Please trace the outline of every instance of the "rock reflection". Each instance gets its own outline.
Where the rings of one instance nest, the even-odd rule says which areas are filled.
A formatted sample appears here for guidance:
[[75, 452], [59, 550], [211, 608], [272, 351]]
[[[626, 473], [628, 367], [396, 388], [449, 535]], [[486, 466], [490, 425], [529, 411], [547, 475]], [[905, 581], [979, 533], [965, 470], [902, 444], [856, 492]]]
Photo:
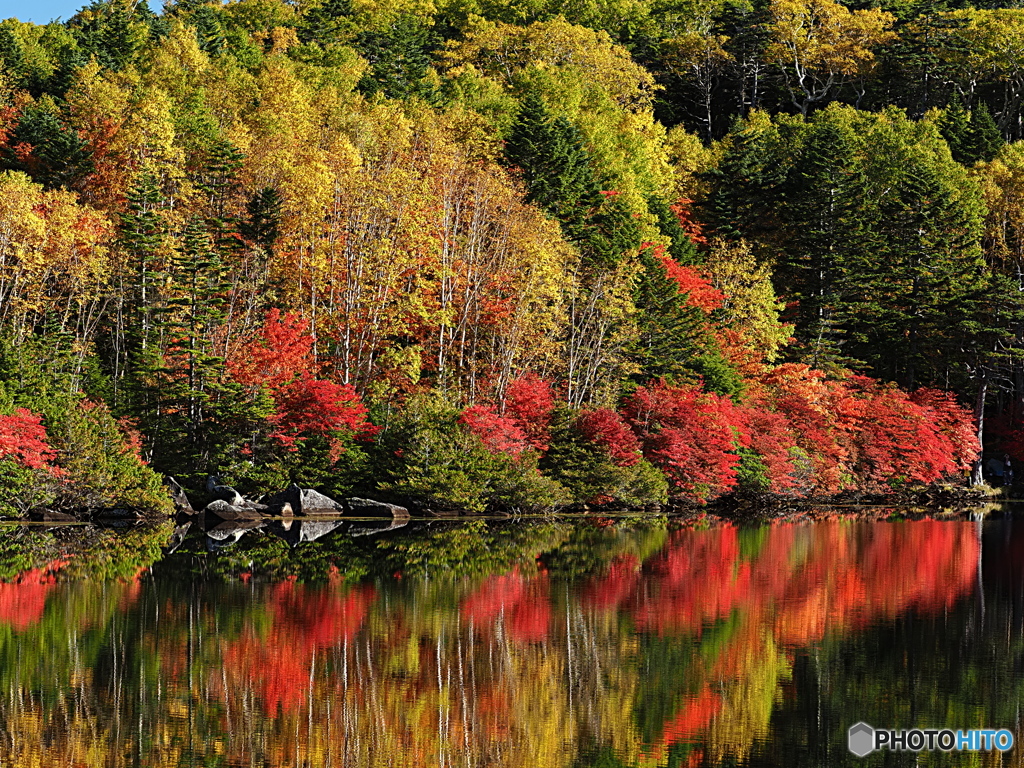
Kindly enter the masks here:
[[546, 529], [501, 560], [425, 572], [414, 564], [429, 559], [430, 538], [371, 545], [376, 557], [406, 557], [400, 576], [344, 580], [327, 530], [314, 543], [292, 542], [308, 561], [323, 562], [323, 584], [304, 584], [294, 577], [267, 584], [243, 568], [227, 581], [141, 576], [124, 580], [59, 582], [62, 563], [27, 570], [0, 586], [0, 765], [457, 766], [618, 766], [771, 764], [771, 740], [788, 738], [774, 721], [798, 697], [807, 654], [821, 654], [915, 615], [925, 622], [965, 604], [971, 612], [980, 555], [979, 531], [974, 523], [921, 521], [682, 529], [570, 526]]

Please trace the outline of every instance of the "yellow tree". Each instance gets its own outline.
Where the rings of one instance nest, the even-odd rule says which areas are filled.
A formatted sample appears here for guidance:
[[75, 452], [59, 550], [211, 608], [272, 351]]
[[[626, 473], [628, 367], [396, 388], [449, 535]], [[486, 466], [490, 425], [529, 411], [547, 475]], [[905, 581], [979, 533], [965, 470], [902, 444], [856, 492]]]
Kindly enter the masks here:
[[[805, 116], [813, 105], [823, 101], [841, 85], [864, 78], [875, 63], [874, 49], [896, 37], [889, 29], [896, 19], [892, 14], [874, 9], [851, 11], [834, 0], [771, 0], [769, 32], [772, 39], [766, 51], [768, 59], [779, 67], [793, 103]], [[863, 83], [858, 90], [863, 94]]]

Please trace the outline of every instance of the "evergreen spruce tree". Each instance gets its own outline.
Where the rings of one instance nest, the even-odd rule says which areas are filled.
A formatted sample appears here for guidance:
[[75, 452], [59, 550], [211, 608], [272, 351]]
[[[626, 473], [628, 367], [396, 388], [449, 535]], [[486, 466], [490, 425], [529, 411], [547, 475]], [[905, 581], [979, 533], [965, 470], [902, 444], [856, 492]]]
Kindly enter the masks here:
[[253, 194], [246, 206], [247, 218], [241, 225], [240, 230], [242, 235], [270, 253], [279, 235], [283, 212], [283, 199], [274, 187], [266, 187]]
[[851, 353], [869, 364], [875, 376], [894, 380], [906, 388], [939, 382], [961, 363], [962, 331], [975, 324], [969, 297], [983, 291], [989, 277], [980, 246], [983, 210], [979, 192], [970, 189], [962, 175], [922, 159], [903, 167], [896, 187], [881, 200], [870, 221], [871, 239], [847, 258], [846, 283], [849, 288], [846, 309]]
[[7, 23], [0, 23], [0, 69], [4, 74], [5, 86], [12, 88], [20, 88], [26, 71], [24, 47], [21, 41]]
[[216, 247], [220, 249], [232, 250], [241, 246], [240, 240], [234, 236], [239, 232], [241, 223], [229, 213], [229, 208], [239, 189], [238, 174], [245, 156], [229, 141], [224, 139], [215, 139], [209, 147], [204, 165], [196, 180], [197, 187], [206, 193], [208, 202], [205, 217]]
[[656, 217], [658, 228], [662, 235], [670, 239], [669, 254], [679, 264], [686, 266], [698, 264], [700, 260], [695, 244], [679, 222], [679, 218], [664, 199], [652, 195], [647, 201], [648, 211]]
[[946, 140], [954, 160], [964, 165], [971, 166], [980, 161], [988, 162], [993, 159], [1004, 143], [1002, 135], [986, 105], [980, 100], [969, 112], [957, 96], [946, 110], [939, 124], [941, 133]]
[[789, 151], [790, 143], [782, 140], [776, 127], [764, 113], [755, 113], [749, 120], [738, 122], [731, 135], [725, 153], [717, 167], [705, 175], [714, 187], [705, 207], [709, 222], [716, 234], [729, 239], [747, 238], [753, 240], [769, 240], [776, 236], [780, 225], [778, 217], [781, 186], [786, 179], [790, 158]]
[[981, 161], [990, 162], [996, 155], [1005, 142], [999, 129], [987, 106], [984, 102], [979, 101], [972, 109], [968, 126], [968, 132], [970, 155], [968, 165]]
[[537, 205], [562, 223], [569, 238], [578, 241], [583, 238], [589, 212], [601, 204], [600, 189], [578, 130], [564, 117], [553, 117], [538, 94], [532, 92], [525, 97], [516, 121], [505, 143], [505, 160], [508, 165], [520, 169], [527, 188], [526, 201]]
[[963, 164], [970, 164], [969, 158], [972, 154], [970, 131], [970, 114], [963, 104], [962, 100], [956, 95], [945, 110], [939, 123], [939, 128], [949, 147], [954, 160]]
[[[49, 189], [73, 186], [93, 169], [92, 158], [83, 140], [76, 131], [66, 127], [58, 111], [58, 106], [47, 96], [39, 102], [24, 110], [0, 158], [1, 167], [22, 171], [28, 174], [36, 181]], [[29, 147], [31, 151], [27, 155], [17, 148]]]
[[323, 47], [342, 41], [349, 36], [354, 26], [352, 21], [353, 11], [351, 0], [324, 0], [306, 10], [298, 27], [299, 38], [304, 43], [316, 43]]
[[411, 14], [402, 14], [386, 29], [363, 32], [356, 39], [356, 48], [370, 63], [370, 69], [359, 82], [359, 89], [369, 97], [379, 92], [390, 98], [401, 99], [414, 96], [430, 99], [434, 95], [431, 87], [425, 79], [432, 62], [433, 53], [440, 43], [440, 39], [425, 20]]
[[79, 46], [87, 55], [95, 57], [100, 64], [109, 69], [119, 71], [134, 61], [136, 55], [149, 33], [149, 25], [155, 18], [145, 2], [131, 2], [127, 0], [95, 0], [92, 4], [71, 19], [68, 25], [75, 37]]
[[795, 333], [807, 362], [817, 367], [850, 363], [840, 352], [843, 341], [844, 268], [849, 253], [863, 247], [861, 204], [864, 195], [861, 164], [856, 154], [856, 138], [851, 127], [829, 112], [825, 111], [818, 114], [803, 136], [782, 191], [781, 215], [783, 223], [779, 262], [775, 275], [778, 287], [796, 306], [794, 317]]
[[680, 293], [678, 284], [669, 277], [663, 264], [657, 257], [653, 248], [643, 248], [639, 255], [640, 269], [634, 293], [634, 301], [637, 311], [638, 336], [630, 352], [639, 369], [636, 379], [638, 383], [659, 379], [688, 380], [700, 375], [709, 391], [732, 396], [738, 394], [741, 388], [740, 376], [726, 361], [705, 328], [706, 320], [701, 309], [687, 305], [687, 295]]

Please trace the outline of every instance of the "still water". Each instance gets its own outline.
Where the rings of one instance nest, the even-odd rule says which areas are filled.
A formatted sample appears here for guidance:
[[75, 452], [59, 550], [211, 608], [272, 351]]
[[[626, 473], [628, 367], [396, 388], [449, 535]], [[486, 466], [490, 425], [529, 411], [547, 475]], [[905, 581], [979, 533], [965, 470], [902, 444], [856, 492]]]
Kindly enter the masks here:
[[[750, 527], [706, 523], [688, 527], [663, 519], [599, 519], [414, 523], [386, 533], [343, 526], [204, 533], [196, 530], [2, 527], [0, 536], [0, 767], [37, 766], [366, 766], [511, 767], [1024, 765], [1024, 521], [835, 521]], [[883, 753], [858, 760], [847, 751], [846, 729], [859, 720], [885, 727], [1009, 728], [1019, 744], [1004, 755]]]

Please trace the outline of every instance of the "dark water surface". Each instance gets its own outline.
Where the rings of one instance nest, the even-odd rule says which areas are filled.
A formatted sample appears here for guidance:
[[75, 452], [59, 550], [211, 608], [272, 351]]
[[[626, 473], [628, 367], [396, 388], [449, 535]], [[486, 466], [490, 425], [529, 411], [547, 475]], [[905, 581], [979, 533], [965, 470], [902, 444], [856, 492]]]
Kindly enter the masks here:
[[[682, 527], [664, 519], [615, 518], [415, 523], [387, 532], [328, 526], [239, 532], [151, 529], [0, 527], [0, 766], [439, 766], [582, 767], [667, 766], [1024, 765], [1024, 521], [836, 521], [751, 527], [725, 525]], [[1009, 728], [1021, 745], [1003, 754], [876, 754], [860, 760], [847, 751], [846, 729], [857, 721], [892, 727]]]

